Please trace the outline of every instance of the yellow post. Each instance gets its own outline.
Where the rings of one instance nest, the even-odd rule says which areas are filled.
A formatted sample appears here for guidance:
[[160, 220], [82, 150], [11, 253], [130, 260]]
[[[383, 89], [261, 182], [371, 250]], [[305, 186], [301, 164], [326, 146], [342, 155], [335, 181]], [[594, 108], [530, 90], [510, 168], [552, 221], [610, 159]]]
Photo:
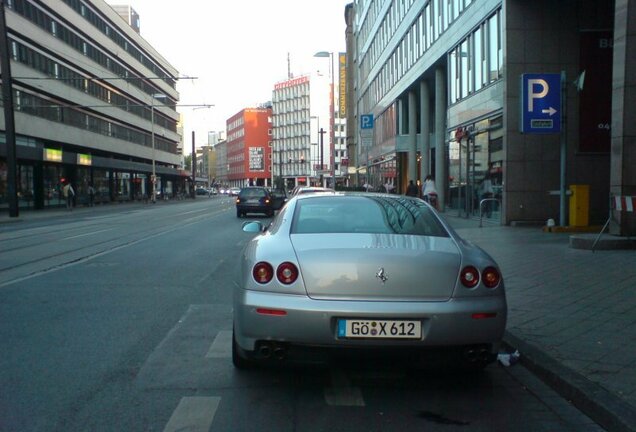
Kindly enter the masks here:
[[589, 185], [570, 185], [569, 214], [569, 225], [581, 227], [589, 225]]

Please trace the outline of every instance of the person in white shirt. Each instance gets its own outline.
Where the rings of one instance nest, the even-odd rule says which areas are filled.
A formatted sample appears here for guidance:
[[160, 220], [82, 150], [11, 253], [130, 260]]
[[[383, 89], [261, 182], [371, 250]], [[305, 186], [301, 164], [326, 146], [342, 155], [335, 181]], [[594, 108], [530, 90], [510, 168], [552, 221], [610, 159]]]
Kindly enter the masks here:
[[[480, 199], [482, 200], [488, 198], [493, 198], [493, 187], [489, 172], [488, 174], [487, 172], [481, 184], [480, 189]], [[483, 204], [484, 213], [487, 218], [491, 217], [492, 211], [492, 201], [485, 201]]]
[[66, 200], [66, 203], [67, 209], [72, 210], [73, 205], [73, 201], [75, 193], [70, 182], [67, 182], [64, 186], [62, 192], [63, 190], [63, 195]]
[[425, 179], [423, 186], [422, 195], [424, 200], [428, 202], [436, 208], [437, 208], [437, 199], [438, 193], [432, 176], [428, 175]]

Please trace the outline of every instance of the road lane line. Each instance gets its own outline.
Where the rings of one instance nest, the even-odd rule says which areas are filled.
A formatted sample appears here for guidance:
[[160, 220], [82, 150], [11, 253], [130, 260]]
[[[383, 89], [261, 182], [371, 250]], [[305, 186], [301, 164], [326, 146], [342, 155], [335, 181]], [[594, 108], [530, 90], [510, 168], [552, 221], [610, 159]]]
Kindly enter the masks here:
[[364, 407], [365, 403], [360, 390], [358, 387], [352, 387], [345, 373], [341, 370], [331, 370], [331, 387], [325, 388], [324, 393], [325, 400], [328, 405], [335, 406], [353, 406]]
[[232, 335], [232, 331], [226, 330], [224, 331], [219, 331], [207, 353], [205, 356], [207, 358], [230, 358], [231, 356]]
[[186, 431], [191, 432], [209, 432], [221, 399], [220, 397], [183, 397], [168, 422], [163, 431], [168, 432]]
[[110, 229], [106, 229], [95, 231], [88, 233], [77, 235], [69, 237], [66, 237], [60, 240], [66, 240], [78, 238], [97, 234], [102, 232], [111, 231], [114, 229], [112, 228], [108, 228]]
[[205, 209], [200, 209], [183, 212], [177, 214], [177, 216], [181, 216], [193, 213], [199, 213], [206, 212], [206, 214], [209, 210], [207, 208]]
[[[39, 270], [27, 275], [0, 282], [0, 288], [30, 279], [41, 276], [45, 274], [92, 260], [100, 257], [137, 244], [178, 230], [184, 227], [194, 224], [196, 222], [185, 222], [170, 229], [149, 235], [145, 237], [116, 246], [111, 249], [95, 253], [95, 254], [83, 257], [64, 263], [55, 265], [52, 267]], [[214, 216], [223, 212], [214, 212], [209, 215]]]

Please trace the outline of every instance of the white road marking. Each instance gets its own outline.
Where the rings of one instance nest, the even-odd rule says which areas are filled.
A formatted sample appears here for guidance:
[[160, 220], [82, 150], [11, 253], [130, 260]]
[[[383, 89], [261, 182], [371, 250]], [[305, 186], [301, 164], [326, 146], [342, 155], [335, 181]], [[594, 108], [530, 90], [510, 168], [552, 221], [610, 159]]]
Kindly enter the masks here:
[[193, 210], [179, 213], [178, 216], [181, 216], [189, 214], [194, 213], [208, 212], [208, 209], [199, 209], [197, 210]]
[[[68, 267], [83, 263], [117, 251], [160, 236], [176, 231], [184, 227], [194, 224], [196, 222], [185, 222], [170, 229], [147, 236], [112, 248], [108, 250], [102, 251], [89, 256], [74, 260], [70, 262], [58, 265], [51, 268], [40, 270], [34, 273], [16, 278], [8, 281], [0, 282], [0, 288], [37, 277]], [[214, 212], [209, 215], [213, 216], [222, 212]]]
[[171, 417], [164, 429], [164, 432], [175, 432], [179, 431], [198, 432], [208, 432], [212, 424], [216, 412], [221, 399], [220, 397], [183, 397]]
[[324, 396], [327, 404], [333, 406], [357, 406], [362, 407], [366, 405], [358, 387], [352, 387], [348, 379], [342, 370], [331, 370], [331, 387], [324, 389]]
[[226, 331], [219, 331], [210, 348], [205, 356], [207, 358], [231, 358], [232, 331], [224, 330]]
[[105, 229], [83, 234], [73, 236], [64, 238], [61, 240], [66, 240], [73, 239], [81, 237], [89, 236], [90, 235], [94, 235], [99, 233], [114, 230], [111, 228], [107, 229]]

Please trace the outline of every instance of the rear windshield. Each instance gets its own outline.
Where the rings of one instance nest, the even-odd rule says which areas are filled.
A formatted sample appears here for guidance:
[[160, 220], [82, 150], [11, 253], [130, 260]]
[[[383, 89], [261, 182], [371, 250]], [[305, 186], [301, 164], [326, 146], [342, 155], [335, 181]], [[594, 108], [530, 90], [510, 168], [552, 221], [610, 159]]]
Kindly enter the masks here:
[[421, 201], [397, 196], [393, 197], [373, 196], [340, 196], [328, 197], [324, 195], [298, 201], [295, 210], [291, 233], [366, 233], [419, 235], [443, 237], [449, 237], [448, 233], [431, 210]]
[[240, 194], [242, 198], [254, 198], [258, 197], [258, 198], [266, 196], [266, 191], [263, 189], [245, 189], [241, 190]]

